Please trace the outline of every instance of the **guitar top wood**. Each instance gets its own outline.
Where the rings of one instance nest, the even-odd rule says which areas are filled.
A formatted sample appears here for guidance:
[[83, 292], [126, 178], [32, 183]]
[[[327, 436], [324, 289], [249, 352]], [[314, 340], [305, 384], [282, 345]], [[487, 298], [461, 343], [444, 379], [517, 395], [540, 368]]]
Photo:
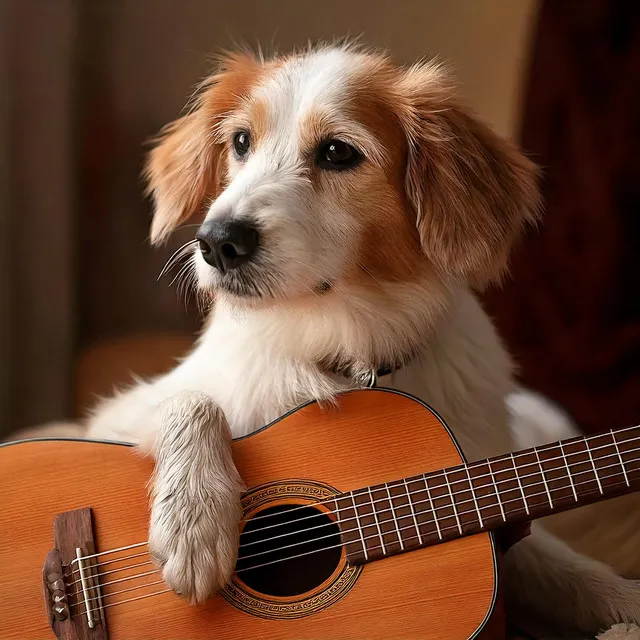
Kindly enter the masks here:
[[[331, 575], [304, 593], [289, 595], [263, 594], [237, 573], [230, 588], [200, 607], [190, 607], [172, 592], [136, 599], [137, 594], [152, 594], [166, 588], [154, 564], [132, 565], [149, 561], [145, 547], [138, 549], [139, 557], [131, 560], [137, 549], [101, 557], [100, 571], [113, 571], [102, 579], [101, 597], [103, 610], [108, 637], [115, 640], [192, 638], [259, 639], [459, 640], [473, 637], [502, 638], [501, 615], [493, 615], [497, 590], [497, 558], [491, 534], [484, 533], [390, 557], [355, 568], [348, 565], [344, 548]], [[0, 638], [26, 640], [53, 637], [43, 600], [42, 572], [45, 559], [53, 546], [53, 522], [58, 514], [88, 507], [93, 511], [96, 550], [102, 552], [146, 541], [148, 523], [147, 482], [153, 468], [150, 460], [141, 458], [131, 447], [91, 441], [32, 441], [0, 447], [1, 508], [0, 513]], [[441, 420], [424, 405], [406, 396], [381, 390], [346, 393], [336, 406], [307, 405], [253, 435], [234, 442], [234, 457], [249, 490], [246, 514], [279, 505], [305, 505], [334, 490], [344, 492], [456, 465], [462, 461], [460, 452]], [[73, 594], [71, 611], [77, 621], [87, 624], [80, 596]]]

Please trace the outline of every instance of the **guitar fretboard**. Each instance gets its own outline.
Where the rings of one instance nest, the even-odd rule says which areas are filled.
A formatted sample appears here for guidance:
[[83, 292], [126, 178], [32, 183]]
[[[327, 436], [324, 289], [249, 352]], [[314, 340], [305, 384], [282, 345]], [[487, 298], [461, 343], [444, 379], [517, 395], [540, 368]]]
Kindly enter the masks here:
[[490, 530], [505, 524], [537, 518], [640, 489], [640, 426], [586, 438], [581, 437], [486, 460], [340, 494], [335, 501], [335, 509], [349, 560], [352, 564], [359, 564], [463, 536]]

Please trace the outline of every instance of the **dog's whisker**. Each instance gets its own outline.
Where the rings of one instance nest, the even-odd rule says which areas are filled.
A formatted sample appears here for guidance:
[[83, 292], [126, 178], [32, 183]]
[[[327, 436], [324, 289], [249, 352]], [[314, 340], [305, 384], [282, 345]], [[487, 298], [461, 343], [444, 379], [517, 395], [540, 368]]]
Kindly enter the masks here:
[[174, 276], [170, 283], [169, 282], [169, 287], [170, 287], [177, 283], [179, 284], [182, 276], [188, 267], [186, 263], [180, 269]]
[[158, 280], [181, 262], [189, 254], [184, 250], [167, 263], [158, 277]]
[[179, 289], [182, 293], [184, 300], [185, 309], [187, 308], [191, 296], [192, 296], [195, 289], [196, 281], [196, 273], [192, 263], [190, 263], [192, 268], [188, 269], [183, 279]]
[[184, 304], [186, 309], [188, 303], [189, 283], [192, 270], [190, 269], [188, 264], [181, 269], [179, 278], [177, 281], [177, 291], [178, 297]]
[[179, 270], [172, 280], [169, 285], [171, 287], [175, 282], [180, 283], [181, 278], [187, 273], [192, 266], [193, 266], [191, 262], [186, 262]]
[[[180, 255], [179, 259], [175, 260], [174, 261], [171, 265], [165, 272], [166, 273], [172, 269], [177, 266], [181, 263], [183, 259], [187, 257], [186, 254], [181, 254], [183, 255]], [[169, 285], [170, 287], [173, 283], [173, 280]], [[187, 265], [188, 262], [183, 263]], [[179, 267], [182, 268], [182, 265]]]
[[194, 244], [198, 242], [198, 239], [193, 239], [186, 242], [173, 253], [166, 262], [159, 275], [157, 279], [159, 281], [168, 271], [174, 267], [177, 262], [187, 254], [189, 250]]

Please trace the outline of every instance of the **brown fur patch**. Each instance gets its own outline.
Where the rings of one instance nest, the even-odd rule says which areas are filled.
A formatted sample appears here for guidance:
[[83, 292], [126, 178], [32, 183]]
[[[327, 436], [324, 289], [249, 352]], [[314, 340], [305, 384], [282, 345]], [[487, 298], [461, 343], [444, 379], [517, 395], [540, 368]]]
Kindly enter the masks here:
[[375, 138], [385, 153], [379, 162], [364, 162], [352, 176], [348, 174], [338, 174], [335, 179], [349, 181], [348, 193], [341, 197], [341, 202], [346, 202], [349, 212], [359, 223], [362, 230], [353, 271], [346, 277], [361, 282], [402, 282], [415, 281], [432, 267], [422, 251], [413, 209], [405, 193], [405, 177], [408, 149], [406, 136], [394, 107], [393, 83], [397, 70], [384, 59], [372, 57], [362, 63], [358, 73], [352, 78], [348, 91], [349, 99], [345, 106], [348, 117], [363, 125]]
[[154, 243], [162, 241], [180, 224], [197, 213], [202, 213], [210, 201], [219, 195], [224, 183], [226, 172], [224, 157], [224, 145], [216, 139], [215, 130], [222, 117], [236, 109], [265, 74], [270, 72], [270, 68], [248, 54], [233, 54], [223, 58], [219, 72], [206, 80], [192, 110], [166, 127], [159, 136], [155, 148], [150, 152], [145, 169], [145, 176], [148, 181], [148, 192], [154, 197], [155, 211], [151, 231], [151, 238]]
[[402, 72], [398, 78], [399, 114], [410, 142], [407, 176], [407, 193], [416, 210], [422, 246], [428, 257], [446, 273], [480, 288], [501, 277], [508, 265], [508, 257], [513, 245], [528, 225], [536, 222], [539, 216], [539, 195], [537, 187], [537, 168], [510, 143], [500, 138], [486, 126], [468, 114], [456, 101], [448, 78], [439, 67], [427, 62]]
[[352, 212], [365, 223], [358, 261], [374, 277], [394, 281], [414, 278], [432, 263], [443, 272], [480, 288], [504, 274], [513, 245], [528, 224], [535, 223], [539, 214], [539, 199], [536, 181], [537, 169], [515, 146], [501, 139], [457, 104], [453, 87], [442, 67], [427, 62], [407, 69], [397, 68], [382, 56], [371, 56], [361, 63], [361, 70], [352, 80], [349, 103], [352, 116], [374, 133], [386, 150], [388, 166], [383, 175], [376, 176], [369, 165], [358, 176], [362, 183], [352, 198]]
[[253, 100], [249, 108], [249, 117], [251, 124], [251, 130], [252, 144], [257, 146], [265, 135], [267, 131], [268, 123], [268, 106], [265, 100], [261, 99]]

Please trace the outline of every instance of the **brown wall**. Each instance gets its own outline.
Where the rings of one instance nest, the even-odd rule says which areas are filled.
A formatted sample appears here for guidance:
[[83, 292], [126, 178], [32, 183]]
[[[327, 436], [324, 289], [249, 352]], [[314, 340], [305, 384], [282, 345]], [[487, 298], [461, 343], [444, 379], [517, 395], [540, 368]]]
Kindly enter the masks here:
[[76, 16], [74, 0], [47, 2], [36, 0], [1, 0], [0, 55], [0, 130], [0, 168], [4, 189], [0, 186], [0, 366], [0, 381], [4, 402], [0, 402], [0, 431], [8, 425], [23, 425], [62, 415], [67, 410], [75, 325], [73, 292], [74, 228], [74, 129], [73, 96]]

